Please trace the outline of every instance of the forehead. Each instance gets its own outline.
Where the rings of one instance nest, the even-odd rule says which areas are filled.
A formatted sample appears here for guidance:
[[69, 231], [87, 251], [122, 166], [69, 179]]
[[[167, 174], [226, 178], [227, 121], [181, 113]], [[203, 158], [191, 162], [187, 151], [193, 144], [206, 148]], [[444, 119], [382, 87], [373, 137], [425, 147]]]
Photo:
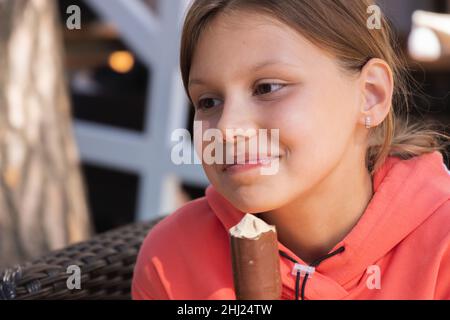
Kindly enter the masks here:
[[263, 64], [268, 61], [280, 61], [286, 63], [307, 65], [311, 59], [317, 59], [320, 50], [307, 40], [296, 30], [271, 17], [262, 14], [247, 12], [235, 12], [231, 14], [223, 14], [216, 17], [203, 32], [197, 44], [194, 54], [191, 69], [191, 79], [202, 75], [221, 72], [221, 74], [248, 70], [256, 65]]

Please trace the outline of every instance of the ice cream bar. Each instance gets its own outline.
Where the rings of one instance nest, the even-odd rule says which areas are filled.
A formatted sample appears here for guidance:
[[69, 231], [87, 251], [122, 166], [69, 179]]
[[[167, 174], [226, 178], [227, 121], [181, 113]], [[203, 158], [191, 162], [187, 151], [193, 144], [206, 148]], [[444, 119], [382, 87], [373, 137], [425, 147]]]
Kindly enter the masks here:
[[237, 300], [279, 300], [281, 296], [282, 283], [281, 283], [277, 236], [275, 226], [269, 225], [264, 221], [251, 214], [246, 214], [240, 222], [229, 230], [230, 233], [232, 264], [234, 283]]

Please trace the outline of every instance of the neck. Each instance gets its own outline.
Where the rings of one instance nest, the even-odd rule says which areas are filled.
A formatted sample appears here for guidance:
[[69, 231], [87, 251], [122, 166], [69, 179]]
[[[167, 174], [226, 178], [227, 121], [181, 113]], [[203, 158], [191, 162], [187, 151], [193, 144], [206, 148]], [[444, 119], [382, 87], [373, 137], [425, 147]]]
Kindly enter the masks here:
[[284, 207], [261, 213], [260, 217], [268, 223], [276, 226], [279, 241], [293, 252], [306, 263], [310, 263], [326, 254], [350, 232], [363, 214], [373, 194], [373, 188], [371, 176], [364, 164], [364, 160], [357, 162], [364, 165], [355, 165], [355, 161], [349, 162], [342, 161], [329, 176], [305, 195], [298, 198]]

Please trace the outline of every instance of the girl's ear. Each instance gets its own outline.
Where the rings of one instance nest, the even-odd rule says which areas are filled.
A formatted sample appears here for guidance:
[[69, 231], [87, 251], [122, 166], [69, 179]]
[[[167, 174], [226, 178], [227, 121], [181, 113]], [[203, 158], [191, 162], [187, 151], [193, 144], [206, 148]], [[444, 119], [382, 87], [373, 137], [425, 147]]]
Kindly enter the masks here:
[[392, 105], [393, 92], [394, 88], [394, 83], [392, 71], [389, 65], [383, 59], [373, 58], [364, 67], [361, 72], [360, 77], [361, 88], [363, 96], [363, 103], [361, 107], [359, 121], [363, 125], [367, 125], [367, 120], [370, 116], [370, 126], [377, 126], [382, 123], [387, 116]]

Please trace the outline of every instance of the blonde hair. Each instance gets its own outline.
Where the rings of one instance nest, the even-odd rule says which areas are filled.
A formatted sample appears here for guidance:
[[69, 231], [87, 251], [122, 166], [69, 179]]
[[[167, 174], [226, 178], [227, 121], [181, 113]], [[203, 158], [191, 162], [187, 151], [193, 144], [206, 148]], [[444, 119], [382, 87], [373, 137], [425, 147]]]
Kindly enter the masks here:
[[382, 25], [381, 29], [371, 29], [367, 27], [368, 7], [374, 4], [374, 0], [284, 0], [280, 1], [266, 0], [194, 0], [186, 16], [182, 33], [180, 55], [180, 67], [185, 90], [189, 98], [188, 85], [191, 63], [198, 40], [202, 32], [216, 16], [240, 10], [249, 10], [270, 16], [292, 27], [313, 43], [334, 55], [343, 69], [352, 72], [359, 72], [371, 58], [381, 58], [391, 67], [394, 78], [394, 93], [392, 108], [383, 123], [371, 130], [366, 157], [366, 165], [372, 174], [382, 165], [388, 156], [395, 156], [405, 159], [436, 151], [443, 151], [449, 142], [449, 136], [434, 129], [430, 125], [417, 123], [410, 125], [408, 119], [410, 92], [411, 85], [415, 83], [410, 76], [388, 19], [383, 14], [381, 17]]

